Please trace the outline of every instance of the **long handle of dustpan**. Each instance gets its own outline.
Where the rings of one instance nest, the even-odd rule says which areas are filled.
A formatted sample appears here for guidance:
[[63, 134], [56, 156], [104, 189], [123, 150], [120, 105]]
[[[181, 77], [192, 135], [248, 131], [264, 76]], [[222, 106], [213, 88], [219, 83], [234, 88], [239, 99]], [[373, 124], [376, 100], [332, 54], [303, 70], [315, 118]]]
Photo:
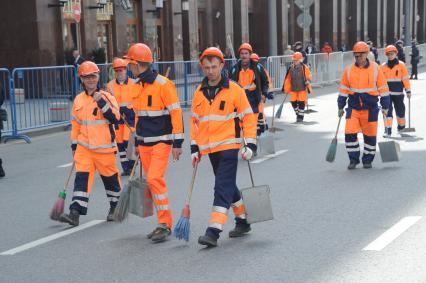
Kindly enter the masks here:
[[194, 168], [193, 170], [191, 182], [187, 197], [186, 204], [189, 205], [191, 201], [192, 193], [194, 187], [196, 175], [197, 173], [198, 163], [197, 163]]
[[[132, 168], [131, 175], [130, 173], [129, 180], [132, 180], [135, 174], [136, 170], [138, 164], [140, 159], [138, 158], [135, 162]], [[141, 171], [142, 169], [142, 163], [141, 165]]]
[[409, 110], [408, 113], [409, 115], [409, 119], [408, 123], [409, 121], [408, 125], [409, 123], [409, 128], [411, 128], [411, 99], [409, 96], [408, 101]]
[[69, 172], [66, 180], [64, 184], [64, 190], [66, 191], [68, 188], [69, 182], [71, 178], [73, 172], [75, 168], [75, 161], [73, 161], [72, 166]]
[[[250, 162], [251, 161], [247, 160], [247, 164], [248, 164], [249, 171], [251, 182], [253, 187], [255, 186], [254, 183], [253, 176], [251, 168]], [[243, 136], [244, 146], [247, 147], [246, 139]]]
[[275, 122], [275, 96], [272, 100], [273, 105], [273, 109], [272, 118], [271, 127], [274, 128]]
[[338, 133], [340, 126], [342, 118], [342, 117], [343, 116], [339, 117], [339, 119], [337, 127], [335, 134], [335, 138], [337, 138]]

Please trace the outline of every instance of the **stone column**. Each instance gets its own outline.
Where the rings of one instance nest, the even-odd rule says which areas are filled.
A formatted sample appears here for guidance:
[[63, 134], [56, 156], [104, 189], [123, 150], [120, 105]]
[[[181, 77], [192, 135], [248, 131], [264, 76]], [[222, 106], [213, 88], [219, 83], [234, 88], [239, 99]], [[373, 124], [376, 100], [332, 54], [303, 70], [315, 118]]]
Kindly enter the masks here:
[[268, 21], [269, 29], [268, 27], [269, 33], [269, 55], [273, 56], [278, 54], [277, 53], [277, 11], [276, 0], [268, 0]]
[[232, 42], [234, 45], [234, 35], [233, 8], [233, 0], [224, 0], [225, 20], [225, 36], [230, 36]]
[[364, 8], [364, 12], [363, 10], [364, 15], [363, 30], [363, 37], [365, 41], [368, 37], [369, 39], [368, 28], [368, 2], [369, 1], [365, 0], [363, 2]]
[[242, 42], [249, 42], [249, 27], [248, 8], [248, 0], [241, 0], [241, 34]]
[[378, 0], [377, 3], [377, 37], [376, 44], [377, 46], [381, 46], [382, 45], [381, 40], [381, 31], [382, 33], [381, 26], [381, 0]]
[[315, 0], [314, 5], [314, 10], [315, 16], [314, 14], [315, 21], [314, 19], [315, 29], [314, 27], [315, 33], [315, 43], [319, 49], [321, 48], [320, 35], [320, 2], [319, 0]]
[[342, 45], [344, 44], [348, 45], [347, 38], [347, 27], [346, 23], [347, 19], [347, 5], [346, 1], [348, 0], [340, 0], [342, 1], [341, 5], [341, 37]]
[[196, 0], [189, 0], [189, 13], [188, 17], [189, 29], [189, 36], [190, 56], [191, 60], [198, 60], [199, 56], [199, 46], [198, 25], [198, 1]]
[[335, 50], [338, 46], [338, 5], [337, 0], [333, 0], [333, 43]]
[[172, 18], [173, 40], [173, 57], [175, 61], [182, 61], [183, 59], [183, 38], [182, 17], [182, 13], [187, 13], [187, 11], [182, 11], [182, 6], [181, 1], [171, 1], [172, 3]]
[[282, 35], [282, 40], [281, 44], [282, 46], [282, 50], [285, 51], [287, 47], [288, 43], [288, 33], [289, 23], [288, 4], [288, 0], [281, 0], [281, 15]]

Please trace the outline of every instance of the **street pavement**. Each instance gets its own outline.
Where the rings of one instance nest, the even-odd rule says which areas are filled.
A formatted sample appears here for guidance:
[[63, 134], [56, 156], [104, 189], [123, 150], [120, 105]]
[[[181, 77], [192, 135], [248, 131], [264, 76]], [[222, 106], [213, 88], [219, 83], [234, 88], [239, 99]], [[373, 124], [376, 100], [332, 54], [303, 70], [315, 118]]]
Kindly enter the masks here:
[[[258, 163], [252, 164], [255, 185], [269, 184], [275, 220], [252, 225], [252, 232], [244, 238], [231, 239], [226, 235], [233, 226], [232, 213], [216, 249], [206, 249], [196, 243], [198, 236], [203, 234], [208, 223], [213, 197], [213, 174], [207, 157], [202, 159], [196, 181], [191, 207], [191, 237], [188, 243], [171, 238], [166, 243], [154, 244], [144, 236], [156, 226], [156, 218], [141, 219], [132, 215], [123, 223], [92, 222], [105, 219], [109, 207], [100, 178], [96, 178], [87, 216], [80, 218], [83, 230], [61, 237], [58, 233], [70, 230], [67, 225], [51, 221], [48, 214], [64, 182], [71, 160], [69, 132], [61, 132], [33, 138], [31, 145], [20, 141], [0, 145], [0, 150], [7, 176], [0, 180], [0, 282], [426, 282], [426, 196], [425, 189], [426, 149], [424, 120], [426, 97], [422, 92], [426, 87], [426, 74], [421, 74], [419, 81], [412, 81], [413, 96], [412, 103], [415, 132], [403, 138], [394, 133], [394, 139], [400, 143], [402, 151], [401, 162], [383, 164], [378, 153], [371, 169], [346, 170], [348, 160], [344, 146], [344, 132], [341, 126], [336, 161], [332, 163], [325, 162], [325, 155], [337, 125], [337, 84], [315, 89], [309, 104], [317, 113], [307, 115], [303, 125], [295, 124], [295, 116], [289, 103], [285, 105], [282, 118], [275, 125], [285, 130], [274, 135], [275, 146], [282, 154], [269, 158], [257, 157]], [[187, 136], [181, 161], [170, 163], [167, 179], [176, 224], [184, 203], [192, 172], [190, 161], [189, 142]], [[250, 186], [247, 164], [241, 160], [238, 170], [238, 186], [242, 188]], [[8, 251], [29, 243], [28, 248], [9, 256]], [[43, 245], [35, 241], [52, 235], [58, 239], [49, 239]], [[269, 102], [266, 112], [271, 123], [272, 106]], [[383, 124], [381, 120], [378, 141], [382, 141]], [[277, 105], [284, 99], [281, 94], [274, 100]], [[185, 111], [185, 123], [188, 130], [188, 111]], [[71, 191], [67, 199], [68, 206], [71, 196]]]

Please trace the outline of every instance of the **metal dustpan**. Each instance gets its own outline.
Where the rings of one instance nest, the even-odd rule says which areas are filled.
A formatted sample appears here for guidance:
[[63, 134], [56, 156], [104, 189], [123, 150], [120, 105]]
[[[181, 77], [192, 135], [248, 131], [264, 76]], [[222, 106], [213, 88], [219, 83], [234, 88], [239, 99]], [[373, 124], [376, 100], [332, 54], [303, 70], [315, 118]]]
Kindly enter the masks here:
[[[400, 144], [395, 141], [383, 141], [378, 143], [380, 151], [382, 162], [392, 162], [399, 161], [400, 159]], [[386, 125], [386, 117], [387, 116], [383, 115], [383, 120], [385, 127]]]
[[143, 218], [148, 217], [153, 215], [153, 200], [145, 178], [144, 179], [142, 172], [142, 168], [139, 178], [133, 179], [134, 180], [129, 180], [129, 184], [127, 185], [131, 187], [130, 195], [129, 212], [133, 214]]
[[269, 134], [266, 131], [265, 133], [259, 136], [257, 140], [259, 149], [259, 152], [263, 154], [275, 154], [276, 150], [275, 152], [274, 138], [273, 135]]
[[390, 162], [395, 162], [400, 160], [401, 151], [400, 150], [400, 146], [398, 142], [394, 141], [382, 141], [384, 142], [379, 142], [378, 144], [380, 151], [381, 158], [383, 163]]
[[126, 151], [126, 155], [127, 159], [132, 160], [137, 160], [138, 158], [135, 153], [135, 150], [137, 150], [137, 148], [135, 148], [135, 133], [133, 132], [131, 132], [130, 135], [127, 148]]
[[246, 210], [246, 217], [249, 224], [271, 220], [273, 219], [273, 215], [271, 202], [270, 197], [270, 189], [268, 185], [255, 186], [249, 161], [248, 162], [249, 169], [252, 185], [252, 187], [241, 189], [241, 193], [242, 197]]

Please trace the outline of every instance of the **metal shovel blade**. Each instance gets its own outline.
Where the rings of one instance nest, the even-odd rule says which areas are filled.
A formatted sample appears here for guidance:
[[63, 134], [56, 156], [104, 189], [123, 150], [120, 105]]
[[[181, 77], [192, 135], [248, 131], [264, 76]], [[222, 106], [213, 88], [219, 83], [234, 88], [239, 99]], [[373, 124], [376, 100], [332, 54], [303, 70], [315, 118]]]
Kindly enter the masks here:
[[267, 135], [262, 135], [258, 137], [258, 144], [260, 152], [266, 154], [275, 154], [275, 150], [274, 139], [272, 135], [265, 134]]
[[273, 219], [273, 215], [271, 202], [270, 197], [270, 189], [268, 185], [264, 185], [260, 186], [257, 186], [241, 189], [242, 198], [246, 209], [246, 217], [249, 224], [271, 220]]
[[386, 141], [384, 142], [379, 142], [378, 144], [380, 151], [381, 158], [383, 163], [390, 162], [395, 162], [400, 160], [400, 153], [401, 155], [400, 146], [396, 141]]
[[274, 133], [280, 131], [285, 131], [283, 129], [276, 127], [271, 127], [270, 129], [269, 127], [269, 132]]
[[416, 131], [415, 128], [406, 128], [401, 131], [403, 133], [415, 132]]

